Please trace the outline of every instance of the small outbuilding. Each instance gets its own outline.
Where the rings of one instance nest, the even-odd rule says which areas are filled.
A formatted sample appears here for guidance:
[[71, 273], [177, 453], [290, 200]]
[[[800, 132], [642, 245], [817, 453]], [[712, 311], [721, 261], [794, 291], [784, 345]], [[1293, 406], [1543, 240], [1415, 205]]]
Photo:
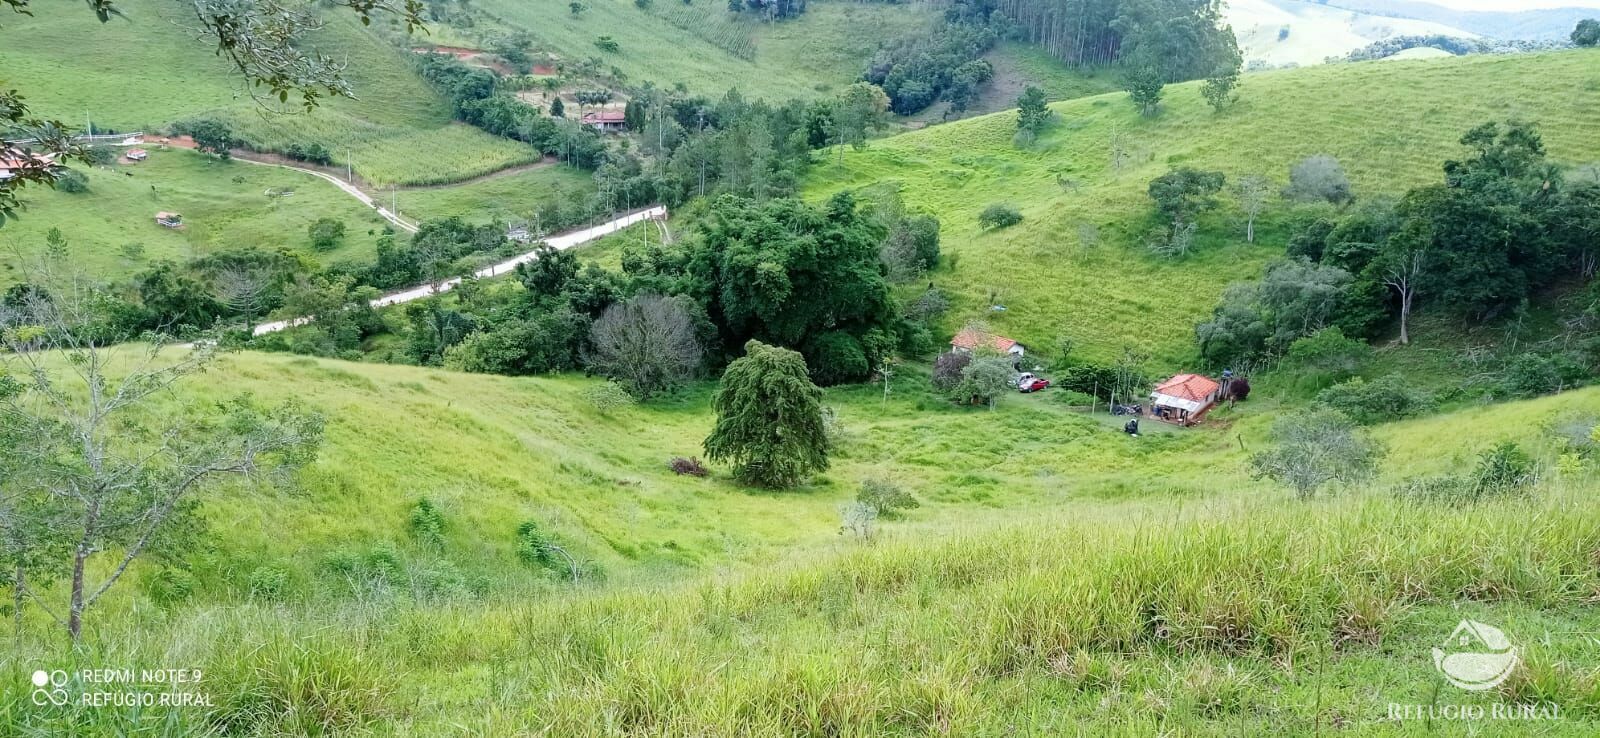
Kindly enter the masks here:
[[177, 213], [162, 211], [155, 214], [155, 220], [158, 225], [169, 228], [179, 228], [183, 226], [182, 216]]
[[976, 329], [968, 328], [957, 333], [952, 339], [950, 343], [952, 350], [957, 352], [970, 353], [981, 347], [987, 348], [1004, 355], [1009, 355], [1019, 359], [1025, 355], [1025, 347], [1013, 339], [980, 331]]
[[1187, 426], [1196, 422], [1217, 402], [1222, 388], [1220, 383], [1205, 376], [1194, 374], [1178, 374], [1158, 385], [1150, 397], [1152, 415], [1158, 419]]
[[129, 161], [134, 162], [143, 161], [148, 158], [148, 151], [144, 149], [134, 148], [126, 152], [125, 156]]

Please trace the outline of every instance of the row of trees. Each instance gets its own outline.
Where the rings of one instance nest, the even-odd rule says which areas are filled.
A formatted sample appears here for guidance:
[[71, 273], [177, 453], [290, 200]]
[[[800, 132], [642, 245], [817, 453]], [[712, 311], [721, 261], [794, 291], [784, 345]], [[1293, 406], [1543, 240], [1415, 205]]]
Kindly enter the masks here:
[[1468, 132], [1461, 140], [1471, 155], [1444, 165], [1444, 182], [1411, 190], [1398, 201], [1376, 199], [1351, 207], [1348, 185], [1340, 172], [1334, 177], [1326, 161], [1308, 162], [1297, 182], [1340, 204], [1340, 210], [1303, 217], [1292, 231], [1285, 260], [1270, 266], [1262, 281], [1230, 288], [1211, 319], [1196, 328], [1202, 353], [1217, 365], [1284, 352], [1293, 341], [1334, 325], [1351, 337], [1369, 337], [1396, 320], [1402, 344], [1410, 341], [1410, 315], [1424, 299], [1466, 321], [1487, 321], [1517, 309], [1537, 293], [1567, 279], [1592, 280], [1600, 257], [1595, 245], [1600, 232], [1600, 182], [1567, 178], [1563, 170], [1547, 162], [1543, 142], [1533, 125], [1487, 123]]

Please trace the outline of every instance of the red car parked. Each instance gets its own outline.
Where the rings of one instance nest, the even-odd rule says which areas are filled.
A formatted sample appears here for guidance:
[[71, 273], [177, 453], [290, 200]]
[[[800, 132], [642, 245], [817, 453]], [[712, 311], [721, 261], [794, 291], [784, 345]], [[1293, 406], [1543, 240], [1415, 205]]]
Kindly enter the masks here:
[[1051, 383], [1049, 380], [1038, 377], [1030, 373], [1024, 373], [1018, 378], [1017, 385], [1019, 392], [1024, 393], [1028, 393], [1040, 391], [1049, 387]]

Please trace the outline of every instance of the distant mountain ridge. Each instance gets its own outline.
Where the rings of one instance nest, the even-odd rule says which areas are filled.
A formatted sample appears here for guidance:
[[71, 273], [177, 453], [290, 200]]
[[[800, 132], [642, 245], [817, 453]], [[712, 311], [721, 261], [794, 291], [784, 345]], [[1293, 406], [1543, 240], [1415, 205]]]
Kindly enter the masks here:
[[1473, 11], [1457, 10], [1418, 0], [1318, 0], [1320, 4], [1373, 15], [1420, 20], [1456, 27], [1486, 37], [1507, 40], [1558, 40], [1567, 38], [1579, 21], [1585, 18], [1600, 17], [1600, 8], [1575, 7], [1513, 11]]

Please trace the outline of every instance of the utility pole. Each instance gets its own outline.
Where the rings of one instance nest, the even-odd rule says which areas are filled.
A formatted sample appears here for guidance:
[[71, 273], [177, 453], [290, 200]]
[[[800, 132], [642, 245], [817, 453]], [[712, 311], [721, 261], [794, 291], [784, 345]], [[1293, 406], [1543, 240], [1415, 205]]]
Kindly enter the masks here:
[[353, 183], [353, 158], [350, 147], [347, 146], [347, 183]]

